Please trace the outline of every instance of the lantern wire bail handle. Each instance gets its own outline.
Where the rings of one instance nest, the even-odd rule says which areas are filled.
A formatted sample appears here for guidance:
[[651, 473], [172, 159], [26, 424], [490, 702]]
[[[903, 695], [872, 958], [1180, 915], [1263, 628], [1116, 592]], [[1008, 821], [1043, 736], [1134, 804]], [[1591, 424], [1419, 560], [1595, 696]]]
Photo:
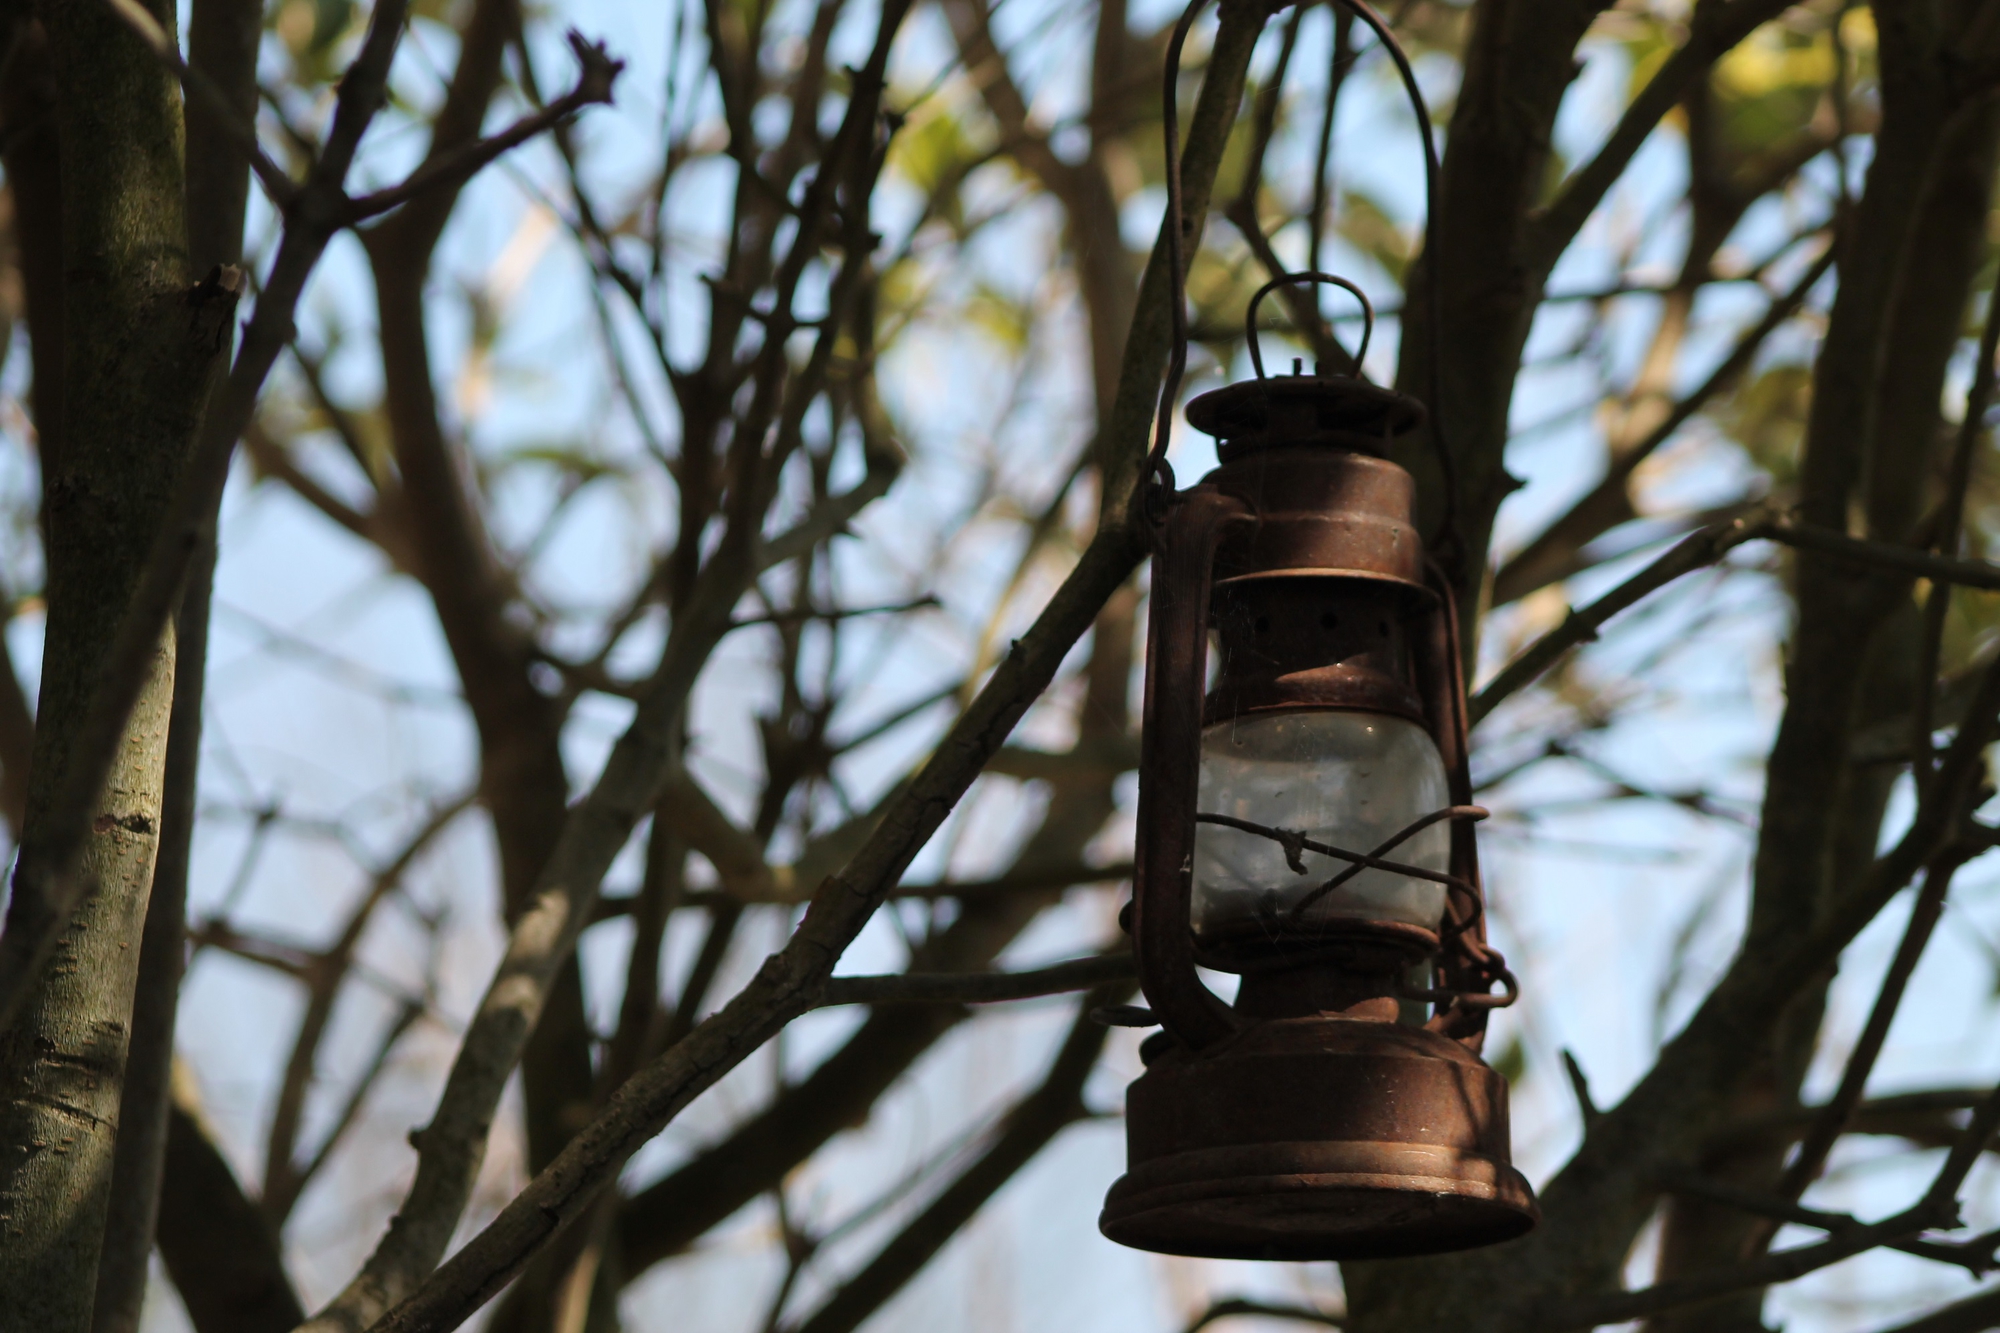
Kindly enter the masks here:
[[1154, 443], [1148, 455], [1146, 474], [1156, 484], [1149, 488], [1147, 514], [1155, 527], [1164, 521], [1166, 508], [1175, 494], [1175, 478], [1167, 457], [1172, 431], [1172, 415], [1186, 367], [1189, 338], [1183, 246], [1183, 208], [1177, 98], [1182, 51], [1195, 17], [1207, 0], [1190, 0], [1171, 33], [1164, 65], [1163, 109], [1163, 140], [1167, 205], [1163, 225], [1167, 251], [1171, 332], [1169, 358], [1156, 410]]
[[1320, 283], [1336, 286], [1353, 295], [1361, 306], [1364, 319], [1364, 330], [1359, 346], [1353, 357], [1357, 377], [1371, 341], [1375, 323], [1375, 314], [1372, 304], [1362, 290], [1349, 280], [1322, 271], [1302, 271], [1283, 274], [1260, 287], [1250, 299], [1245, 316], [1246, 343], [1257, 380], [1267, 379], [1258, 339], [1256, 313], [1265, 296], [1281, 286]]
[[[1171, 335], [1169, 361], [1158, 402], [1154, 444], [1148, 455], [1145, 474], [1158, 483], [1150, 489], [1146, 513], [1157, 527], [1175, 492], [1173, 473], [1166, 456], [1171, 439], [1171, 417], [1185, 372], [1189, 337], [1183, 245], [1183, 207], [1177, 97], [1182, 52], [1194, 19], [1207, 0], [1190, 0], [1171, 34], [1166, 53], [1162, 109], [1167, 210], [1164, 225], [1169, 271]], [[1454, 562], [1463, 558], [1463, 540], [1457, 528], [1457, 482], [1455, 460], [1444, 435], [1442, 307], [1439, 276], [1436, 272], [1438, 195], [1441, 171], [1431, 119], [1409, 58], [1387, 23], [1366, 0], [1334, 0], [1369, 28], [1395, 65], [1418, 126], [1424, 158], [1426, 207], [1424, 257], [1431, 269], [1426, 278], [1427, 333], [1428, 431], [1438, 465], [1444, 494], [1440, 526], [1444, 544]]]

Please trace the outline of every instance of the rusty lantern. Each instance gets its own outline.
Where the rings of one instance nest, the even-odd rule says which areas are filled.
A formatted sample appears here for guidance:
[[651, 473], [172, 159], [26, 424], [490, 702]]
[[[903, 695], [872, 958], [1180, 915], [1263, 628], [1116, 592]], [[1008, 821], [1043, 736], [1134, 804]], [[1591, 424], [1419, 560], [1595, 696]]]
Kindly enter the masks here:
[[[1265, 377], [1254, 344], [1255, 299], [1249, 310], [1257, 378], [1195, 397], [1187, 421], [1219, 439], [1220, 467], [1167, 502], [1153, 565], [1133, 904], [1128, 919], [1147, 1008], [1111, 1017], [1163, 1029], [1141, 1044], [1146, 1069], [1127, 1094], [1128, 1172], [1111, 1187], [1099, 1224], [1107, 1238], [1143, 1249], [1195, 1256], [1296, 1260], [1375, 1258], [1465, 1249], [1522, 1235], [1538, 1217], [1531, 1188], [1510, 1162], [1506, 1082], [1478, 1057], [1488, 1011], [1514, 997], [1515, 981], [1486, 942], [1467, 765], [1464, 696], [1451, 589], [1428, 560], [1413, 517], [1414, 480], [1384, 452], [1425, 417], [1418, 401], [1340, 373]], [[1197, 966], [1241, 975], [1233, 1005], [1199, 980]], [[1338, 282], [1326, 274], [1278, 279]]]

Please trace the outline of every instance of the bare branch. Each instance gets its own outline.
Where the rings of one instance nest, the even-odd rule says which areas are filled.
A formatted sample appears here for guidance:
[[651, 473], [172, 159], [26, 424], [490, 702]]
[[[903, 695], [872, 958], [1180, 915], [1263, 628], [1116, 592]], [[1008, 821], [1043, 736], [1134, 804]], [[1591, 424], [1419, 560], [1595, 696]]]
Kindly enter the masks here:
[[[1112, 516], [1132, 512], [1129, 495], [1120, 494], [1077, 565], [1029, 631], [1017, 641], [918, 775], [891, 805], [859, 853], [821, 886], [794, 936], [737, 997], [623, 1086], [606, 1107], [497, 1217], [380, 1324], [383, 1331], [454, 1328], [517, 1274], [558, 1229], [583, 1213], [624, 1160], [693, 1098], [813, 1003], [844, 948], [1055, 673], [1072, 645], [1088, 630], [1105, 601], [1121, 586], [1146, 549], [1138, 531]], [[592, 808], [616, 785], [636, 785], [638, 756], [621, 753], [638, 736], [652, 749], [667, 738], [644, 736], [647, 708], [615, 751], [597, 791], [579, 807], [548, 880], [588, 896], [637, 815]], [[1262, 15], [1226, 10], [1193, 122], [1185, 168], [1205, 199]], [[1164, 361], [1167, 285], [1161, 280], [1147, 284], [1127, 351], [1119, 398], [1145, 401]], [[1124, 466], [1105, 486], [1133, 487], [1152, 413], [1125, 412], [1111, 424]], [[564, 904], [551, 892], [542, 899], [553, 918], [534, 925], [545, 939], [565, 930]], [[565, 871], [565, 856], [589, 849], [583, 875]], [[497, 987], [520, 973], [511, 958]], [[883, 52], [879, 42], [870, 77], [878, 79]], [[902, 13], [892, 4], [883, 15], [887, 24]], [[857, 100], [870, 87], [857, 80]]]
[[[215, 507], [237, 441], [250, 423], [264, 382], [281, 351], [294, 340], [294, 313], [308, 279], [333, 235], [349, 221], [342, 185], [362, 136], [386, 98], [387, 76], [408, 10], [408, 0], [378, 0], [360, 51], [340, 82], [331, 129], [318, 161], [286, 211], [284, 234], [229, 374], [210, 402], [140, 581], [127, 606], [102, 667], [47, 823], [47, 855], [34, 870], [34, 881], [16, 886], [47, 904], [49, 923], [33, 940], [14, 930], [0, 937], [0, 1028], [8, 1025], [87, 887], [78, 870], [89, 813], [112, 762], [127, 718], [149, 674], [155, 647], [191, 562], [213, 526]], [[225, 268], [209, 280], [223, 296], [211, 294], [202, 299], [232, 311], [241, 276]], [[607, 65], [601, 63], [578, 87], [595, 92]], [[445, 185], [453, 178], [443, 173], [431, 183]]]
[[1568, 1333], [1643, 1318], [1660, 1312], [1689, 1306], [1718, 1296], [1788, 1282], [1880, 1246], [1908, 1239], [1930, 1226], [1950, 1223], [1952, 1217], [1919, 1207], [1872, 1225], [1858, 1225], [1815, 1244], [1773, 1253], [1734, 1270], [1671, 1282], [1639, 1290], [1546, 1305], [1536, 1311], [1534, 1327], [1547, 1333]]
[[1986, 1333], [2000, 1326], [2000, 1289], [1991, 1289], [1932, 1312], [1912, 1322], [1897, 1325], [1880, 1333]]
[[245, 1192], [202, 1124], [186, 1087], [177, 1086], [170, 1111], [157, 1234], [157, 1248], [198, 1333], [287, 1333], [304, 1315], [284, 1267], [279, 1235]]
[[1687, 40], [1669, 56], [1626, 110], [1603, 147], [1592, 160], [1569, 177], [1554, 202], [1541, 212], [1528, 236], [1532, 265], [1543, 272], [1552, 266], [1658, 124], [1717, 59], [1758, 26], [1784, 12], [1788, 0], [1703, 0], [1696, 6]]
[[[383, 214], [434, 188], [460, 185], [503, 154], [567, 120], [590, 105], [611, 103], [615, 80], [625, 63], [609, 56], [603, 43], [591, 43], [574, 30], [568, 33], [568, 43], [582, 65], [575, 88], [556, 101], [524, 117], [499, 134], [469, 143], [428, 160], [401, 184], [351, 199], [345, 221], [350, 225]], [[130, 4], [132, 0], [111, 0], [115, 3]]]
[[1493, 597], [1496, 605], [1513, 601], [1567, 574], [1572, 551], [1634, 515], [1628, 488], [1639, 467], [1720, 394], [1728, 390], [1743, 376], [1769, 338], [1795, 315], [1834, 263], [1836, 252], [1831, 243], [1785, 294], [1773, 298], [1759, 321], [1739, 337], [1730, 352], [1698, 387], [1675, 403], [1645, 436], [1614, 449], [1605, 477], [1495, 572]]
[[1577, 645], [1594, 640], [1604, 624], [1624, 610], [1687, 573], [1713, 564], [1737, 546], [1763, 535], [1768, 523], [1740, 520], [1707, 528], [1689, 536], [1646, 568], [1587, 607], [1571, 611], [1562, 623], [1521, 653], [1471, 698], [1467, 710], [1469, 724], [1476, 725], [1504, 700], [1531, 683]]
[[[641, 817], [655, 808], [662, 783], [679, 759], [678, 724], [687, 693], [755, 571], [748, 557], [762, 516], [745, 493], [755, 479], [746, 469], [731, 494], [740, 505], [685, 605], [679, 607], [659, 668], [628, 729], [616, 744], [593, 790], [568, 815], [559, 842], [537, 879], [536, 894], [515, 921], [508, 947], [461, 1045], [430, 1125], [413, 1136], [419, 1155], [415, 1179], [389, 1231], [348, 1288], [306, 1326], [318, 1333], [366, 1328], [419, 1288], [444, 1252], [476, 1180], [494, 1109], [543, 1009], [554, 980], [588, 921], [603, 875]], [[858, 200], [869, 196], [882, 161], [874, 140], [889, 51], [908, 5], [885, 5], [868, 65], [857, 74], [836, 148], [808, 196], [822, 216], [833, 206], [835, 186], [848, 185]], [[798, 1013], [799, 989], [829, 973], [838, 947], [814, 970], [826, 940], [815, 938], [811, 912], [796, 941], [799, 971], [786, 978], [767, 1007], [756, 1004], [757, 984], [703, 1027], [727, 1029], [732, 1012], [749, 1003], [751, 1045], [737, 1050], [740, 1031], [721, 1038], [735, 1059], [702, 1061], [701, 1073], [718, 1075]], [[851, 294], [870, 248], [864, 207], [846, 215], [845, 258], [833, 281], [837, 316], [821, 334], [828, 345], [845, 318], [840, 292]], [[530, 1245], [511, 1249], [509, 1279], [555, 1230], [549, 1216], [537, 1214]], [[469, 1306], [463, 1289], [449, 1294], [453, 1325], [493, 1293], [483, 1276]], [[803, 272], [806, 252], [820, 253], [818, 227], [801, 225], [790, 264]], [[421, 1290], [452, 1291], [447, 1273], [478, 1258], [463, 1250]], [[839, 913], [826, 928], [835, 936], [858, 929], [875, 904], [864, 898], [850, 926]], [[597, 1122], [631, 1111], [630, 1083]], [[570, 1142], [544, 1176], [588, 1144], [589, 1131]], [[581, 1212], [599, 1180], [573, 1203]], [[487, 1231], [505, 1230], [506, 1216]], [[767, 426], [776, 405], [766, 404]], [[746, 433], [761, 442], [762, 429]]]
[[826, 498], [818, 503], [792, 527], [766, 541], [760, 542], [754, 558], [758, 570], [768, 569], [799, 557], [845, 530], [847, 525], [862, 509], [887, 492], [900, 472], [903, 460], [898, 448], [894, 453], [872, 451], [864, 479], [849, 490]]
[[[1665, 1283], [1647, 1289], [1546, 1305], [1538, 1312], [1537, 1327], [1560, 1333], [1641, 1318], [1722, 1295], [1792, 1280], [1878, 1246], [1905, 1241], [1930, 1228], [1959, 1226], [1956, 1191], [2000, 1123], [2000, 1087], [1982, 1102], [1923, 1197], [1914, 1206], [1876, 1224], [1856, 1224], [1837, 1231], [1823, 1242], [1770, 1254], [1730, 1271]], [[1957, 1245], [1967, 1258], [1953, 1261], [1990, 1269], [2000, 1237], [1989, 1234]]]
[[1824, 554], [1861, 567], [1875, 566], [1930, 580], [1993, 591], [2000, 590], [2000, 564], [1975, 559], [1952, 557], [1887, 542], [1852, 537], [1834, 530], [1803, 523], [1785, 523], [1772, 526], [1758, 535], [1779, 543]]
[[[377, 1043], [375, 1052], [355, 1083], [318, 1145], [304, 1164], [292, 1169], [289, 1175], [292, 1196], [294, 1200], [316, 1176], [348, 1131], [384, 1069], [395, 1047], [402, 1037], [425, 1012], [421, 1003], [406, 1000]], [[271, 1202], [267, 1193], [265, 1201], [267, 1212]]]
[[1844, 1070], [1840, 1086], [1820, 1110], [1775, 1191], [1782, 1199], [1797, 1200], [1817, 1175], [1860, 1102], [1869, 1075], [1882, 1048], [1906, 988], [1939, 919], [1958, 860], [1954, 855], [1929, 868], [1898, 949], [1880, 986], [1874, 1006]]
[[1066, 1127], [1084, 1117], [1083, 1087], [1104, 1044], [1107, 1030], [1092, 1018], [1097, 1009], [1129, 996], [1133, 988], [1129, 981], [1100, 986], [1084, 998], [1068, 1034], [1042, 1083], [1011, 1108], [991, 1145], [879, 1251], [859, 1272], [841, 1284], [820, 1308], [794, 1328], [794, 1333], [851, 1333], [923, 1267], [990, 1197]]
[[1939, 555], [1921, 549], [1852, 537], [1826, 529], [1768, 518], [1747, 518], [1706, 528], [1685, 539], [1645, 569], [1582, 610], [1572, 610], [1566, 619], [1506, 666], [1468, 702], [1468, 719], [1474, 724], [1488, 716], [1499, 703], [1534, 681], [1574, 646], [1593, 640], [1601, 627], [1620, 612], [1687, 573], [1713, 564], [1737, 546], [1752, 540], [1767, 540], [1831, 555], [1863, 567], [1882, 567], [1938, 581], [1983, 589], [2000, 589], [2000, 565], [1985, 561]]
[[1039, 997], [1130, 979], [1136, 975], [1134, 961], [1127, 950], [1114, 954], [1074, 960], [1031, 971], [955, 974], [915, 972], [875, 976], [836, 976], [828, 981], [817, 1004], [821, 1006], [917, 1003], [930, 1004], [983, 1004]]
[[[261, 1202], [274, 1224], [282, 1225], [317, 1166], [338, 1138], [338, 1127], [323, 1143], [310, 1167], [296, 1167], [294, 1157], [307, 1095], [317, 1068], [319, 1051], [362, 938], [380, 905], [401, 886], [408, 869], [473, 801], [475, 793], [469, 792], [438, 807], [378, 872], [333, 943], [312, 957], [302, 977], [308, 988], [307, 1000], [280, 1083], [267, 1138]], [[405, 1002], [406, 1018], [396, 1025], [376, 1057], [378, 1067], [403, 1029], [423, 1010], [421, 1005]]]
[[[1791, 1199], [1706, 1178], [1693, 1173], [1675, 1173], [1663, 1182], [1671, 1192], [1715, 1201], [1770, 1220], [1772, 1224], [1788, 1222], [1838, 1234], [1862, 1225], [1854, 1216], [1808, 1208]], [[1984, 1251], [1975, 1246], [1918, 1240], [1888, 1241], [1886, 1248], [1966, 1268], [1974, 1277], [1982, 1275], [1992, 1264], [1991, 1248]]]

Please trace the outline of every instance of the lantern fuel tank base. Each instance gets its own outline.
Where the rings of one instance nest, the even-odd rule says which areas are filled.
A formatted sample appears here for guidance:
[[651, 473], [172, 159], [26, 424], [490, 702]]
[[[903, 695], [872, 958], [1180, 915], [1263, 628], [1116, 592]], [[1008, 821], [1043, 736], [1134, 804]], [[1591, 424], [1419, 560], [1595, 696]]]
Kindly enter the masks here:
[[1136, 1248], [1191, 1256], [1295, 1261], [1382, 1258], [1466, 1249], [1509, 1240], [1531, 1229], [1539, 1215], [1529, 1185], [1509, 1163], [1506, 1082], [1457, 1043], [1432, 1032], [1390, 1023], [1323, 1016], [1262, 1021], [1197, 1054], [1175, 1046], [1160, 1052], [1127, 1094], [1128, 1171], [1110, 1190], [1099, 1224], [1107, 1238]]

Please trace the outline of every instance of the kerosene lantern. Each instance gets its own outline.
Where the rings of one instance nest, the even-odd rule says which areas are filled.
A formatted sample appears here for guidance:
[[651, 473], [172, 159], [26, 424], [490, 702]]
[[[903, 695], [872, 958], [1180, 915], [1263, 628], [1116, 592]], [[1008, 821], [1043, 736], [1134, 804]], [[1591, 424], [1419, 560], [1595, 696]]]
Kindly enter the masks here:
[[[1187, 421], [1219, 439], [1220, 467], [1168, 502], [1153, 562], [1134, 899], [1128, 920], [1148, 1009], [1127, 1017], [1162, 1027], [1141, 1045], [1147, 1069], [1127, 1093], [1128, 1172], [1110, 1189], [1099, 1226], [1114, 1242], [1181, 1255], [1292, 1260], [1377, 1258], [1476, 1247], [1525, 1233], [1538, 1216], [1531, 1188], [1510, 1163], [1506, 1082], [1478, 1058], [1488, 1010], [1512, 999], [1515, 982], [1485, 936], [1466, 759], [1464, 695], [1450, 587], [1428, 562], [1413, 512], [1413, 477], [1384, 454], [1425, 417], [1418, 401], [1342, 373], [1264, 377], [1258, 377], [1195, 397]], [[1197, 966], [1241, 976], [1235, 1001], [1227, 1004], [1201, 981]], [[1290, 281], [1345, 281], [1306, 273]]]

